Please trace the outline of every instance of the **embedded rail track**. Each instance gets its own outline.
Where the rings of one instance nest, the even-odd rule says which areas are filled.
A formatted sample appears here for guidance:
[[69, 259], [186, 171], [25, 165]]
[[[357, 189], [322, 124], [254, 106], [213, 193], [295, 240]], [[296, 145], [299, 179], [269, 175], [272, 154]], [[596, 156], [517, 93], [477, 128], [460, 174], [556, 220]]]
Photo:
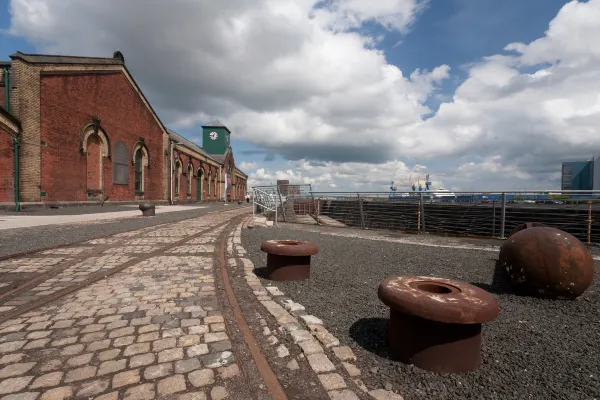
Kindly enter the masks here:
[[[0, 260], [0, 291], [0, 353], [13, 350], [12, 344], [27, 343], [21, 350], [37, 367], [29, 372], [44, 374], [42, 364], [57, 361], [46, 359], [58, 350], [68, 358], [76, 346], [86, 346], [91, 358], [89, 366], [73, 370], [71, 364], [78, 356], [63, 360], [60, 368], [65, 369], [63, 385], [69, 383], [73, 393], [78, 390], [77, 397], [86, 395], [95, 382], [71, 384], [71, 375], [86, 368], [100, 372], [108, 361], [103, 361], [104, 353], [116, 351], [122, 345], [128, 346], [122, 354], [134, 362], [130, 348], [147, 345], [141, 338], [149, 335], [153, 325], [160, 325], [160, 340], [158, 333], [151, 344], [160, 364], [162, 355], [156, 343], [170, 340], [168, 331], [184, 329], [190, 336], [205, 328], [201, 325], [186, 325], [200, 315], [210, 329], [203, 335], [209, 354], [203, 355], [206, 351], [185, 342], [186, 336], [177, 339], [177, 350], [186, 352], [189, 356], [201, 352], [176, 368], [177, 375], [165, 379], [180, 379], [182, 371], [197, 358], [206, 367], [225, 365], [231, 366], [230, 349], [239, 368], [238, 372], [218, 372], [236, 376], [228, 381], [227, 388], [236, 399], [270, 398], [274, 400], [288, 400], [288, 395], [270, 365], [246, 319], [234, 292], [227, 269], [226, 243], [228, 238], [249, 210], [214, 211], [188, 221], [172, 222], [123, 232], [116, 234], [7, 257]], [[151, 385], [158, 398], [162, 396], [160, 381], [155, 385], [151, 370], [165, 364], [145, 368], [144, 382], [136, 383], [140, 387]], [[191, 371], [182, 385], [189, 391], [199, 385], [204, 388], [198, 371]], [[113, 335], [117, 331], [127, 329], [138, 334], [135, 345]], [[100, 353], [93, 352], [99, 350], [103, 340], [109, 342], [110, 350]], [[169, 288], [175, 284], [186, 287], [195, 286], [180, 293]], [[137, 386], [125, 386], [122, 392], [136, 390]], [[117, 387], [114, 380], [121, 376], [117, 373], [113, 377], [113, 391]], [[164, 279], [166, 288], [158, 288]], [[109, 286], [112, 296], [104, 291]], [[200, 221], [196, 227], [192, 220]], [[199, 275], [203, 283], [194, 278]], [[29, 389], [36, 389], [35, 382]], [[76, 325], [63, 324], [70, 321]]]
[[[0, 314], [0, 324], [23, 314], [36, 308], [57, 300], [82, 288], [114, 274], [136, 264], [161, 254], [220, 227], [226, 226], [229, 222], [225, 222], [214, 226], [209, 227], [193, 235], [184, 237], [165, 246], [146, 252], [123, 263], [110, 268], [91, 273], [84, 279], [70, 284], [50, 294], [38, 296], [30, 301], [25, 301], [23, 305], [17, 305], [12, 310]], [[113, 243], [96, 245], [92, 248], [83, 252], [79, 256], [62, 261], [56, 266], [30, 279], [23, 281], [16, 286], [0, 295], [0, 307], [12, 305], [11, 300], [19, 302], [18, 297], [30, 289], [40, 285], [60, 275], [70, 268], [75, 268], [91, 257], [99, 257], [113, 249], [119, 249], [122, 245]], [[142, 228], [140, 232], [131, 236], [126, 234], [140, 230], [129, 231], [119, 234], [110, 236], [117, 236], [125, 234], [129, 240], [135, 240], [144, 235], [150, 228]], [[55, 247], [51, 250], [46, 249], [36, 254], [43, 255], [49, 251], [60, 249], [68, 249], [74, 247], [74, 243]], [[14, 255], [6, 258], [2, 261], [22, 258], [22, 255]], [[157, 229], [173, 223], [169, 223], [151, 227], [151, 229]], [[104, 237], [83, 242], [97, 242], [108, 237]], [[230, 210], [223, 210], [215, 213], [222, 213]], [[26, 252], [31, 255], [37, 252]]]

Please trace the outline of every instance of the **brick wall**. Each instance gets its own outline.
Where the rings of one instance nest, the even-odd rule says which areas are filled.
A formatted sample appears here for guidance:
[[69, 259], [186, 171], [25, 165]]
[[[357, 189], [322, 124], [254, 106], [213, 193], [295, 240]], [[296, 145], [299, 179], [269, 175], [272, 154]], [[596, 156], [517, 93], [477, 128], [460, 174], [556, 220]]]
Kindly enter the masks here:
[[[179, 194], [175, 194], [175, 186], [173, 188], [174, 199], [179, 202], [186, 201], [197, 201], [197, 189], [198, 185], [197, 178], [197, 173], [200, 162], [197, 158], [179, 151], [179, 157], [178, 159], [181, 163], [181, 174], [179, 178]], [[192, 165], [191, 188], [189, 195], [188, 193], [188, 166], [191, 160]], [[202, 196], [202, 200], [206, 199], [204, 193]], [[173, 180], [173, 185], [175, 185], [175, 178]]]
[[54, 201], [84, 201], [88, 199], [88, 155], [82, 155], [80, 151], [80, 135], [85, 126], [91, 122], [94, 115], [100, 119], [100, 126], [108, 138], [111, 147], [110, 152], [113, 157], [115, 144], [120, 141], [125, 143], [128, 156], [128, 184], [124, 185], [113, 183], [114, 158], [102, 157], [102, 182], [103, 198], [109, 196], [109, 201], [136, 200], [134, 184], [133, 148], [142, 136], [150, 156], [150, 167], [144, 169], [145, 185], [143, 198], [149, 200], [159, 200], [164, 198], [164, 142], [163, 131], [123, 73], [115, 70], [111, 73], [81, 73], [49, 75], [43, 74], [40, 79], [40, 123], [41, 140], [45, 142], [41, 148], [41, 181], [40, 190], [47, 194], [43, 200]]
[[0, 123], [0, 203], [5, 202], [14, 202], [14, 162], [13, 141], [12, 136], [7, 128]]
[[[215, 183], [217, 184], [217, 190], [219, 190], [218, 182], [214, 182], [218, 177], [218, 166], [214, 161], [209, 159], [205, 156], [197, 153], [184, 146], [176, 145], [174, 148], [174, 158], [173, 165], [174, 171], [172, 185], [173, 183], [173, 197], [175, 201], [183, 202], [188, 201], [198, 201], [197, 195], [198, 181], [198, 172], [201, 171], [202, 189], [201, 199], [203, 201], [210, 200], [214, 201], [220, 199], [215, 189]], [[179, 194], [177, 195], [175, 191], [175, 161], [180, 160], [182, 167], [182, 173], [179, 180]], [[188, 196], [187, 189], [187, 168], [191, 159], [193, 167], [193, 173], [191, 189], [191, 195]], [[165, 167], [167, 178], [169, 171], [168, 160]], [[210, 173], [210, 182], [208, 179]], [[209, 184], [210, 186], [210, 195], [209, 192]]]
[[11, 64], [11, 73], [10, 78], [11, 82], [10, 99], [11, 107], [10, 112], [21, 121], [22, 135], [20, 149], [20, 192], [22, 202], [34, 202], [40, 200], [40, 95], [39, 73], [42, 67], [27, 64], [20, 60], [13, 60]]

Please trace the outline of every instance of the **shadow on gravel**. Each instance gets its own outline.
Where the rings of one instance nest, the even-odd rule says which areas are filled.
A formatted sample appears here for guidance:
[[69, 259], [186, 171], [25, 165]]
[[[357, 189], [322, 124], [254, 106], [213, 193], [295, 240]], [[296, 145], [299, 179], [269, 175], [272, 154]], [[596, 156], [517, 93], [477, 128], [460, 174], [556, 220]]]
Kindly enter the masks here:
[[267, 268], [265, 267], [255, 267], [254, 271], [253, 269], [254, 274], [260, 278], [266, 279], [267, 273]]
[[506, 273], [500, 264], [499, 260], [496, 260], [494, 271], [491, 284], [478, 282], [470, 282], [471, 284], [489, 292], [500, 295], [505, 294], [516, 294], [511, 287], [508, 277]]
[[350, 337], [360, 346], [367, 351], [385, 358], [389, 358], [388, 341], [387, 332], [388, 334], [388, 318], [362, 318], [357, 321], [350, 327], [349, 332]]

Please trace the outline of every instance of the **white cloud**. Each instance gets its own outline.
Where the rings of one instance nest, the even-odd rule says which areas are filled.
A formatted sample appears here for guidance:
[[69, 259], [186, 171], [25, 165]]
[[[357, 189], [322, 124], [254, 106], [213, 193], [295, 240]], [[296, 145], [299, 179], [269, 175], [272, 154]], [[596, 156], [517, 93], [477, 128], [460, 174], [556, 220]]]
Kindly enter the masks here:
[[258, 168], [258, 164], [255, 162], [242, 162], [238, 164], [237, 167], [243, 171], [248, 171], [253, 170]]
[[[317, 8], [317, 0], [194, 1], [130, 2], [111, 0], [12, 0], [11, 31], [35, 43], [41, 51], [63, 54], [109, 56], [116, 48], [124, 52], [127, 64], [165, 120], [177, 126], [189, 126], [217, 116], [231, 128], [235, 136], [296, 162], [289, 170], [267, 171], [259, 164], [245, 167], [255, 182], [284, 179], [354, 190], [359, 184], [386, 187], [394, 174], [389, 159], [417, 157], [432, 166], [432, 178], [448, 187], [497, 188], [546, 184], [555, 178], [563, 159], [593, 157], [600, 147], [600, 48], [596, 43], [600, 33], [600, 0], [572, 1], [562, 8], [542, 37], [530, 43], [507, 43], [506, 53], [485, 58], [468, 67], [469, 74], [451, 98], [434, 92], [435, 86], [451, 76], [451, 69], [444, 64], [430, 71], [403, 72], [388, 63], [383, 52], [376, 47], [382, 36], [372, 37], [356, 28], [368, 21], [378, 23], [388, 29], [406, 33], [429, 2], [414, 0], [332, 0]], [[423, 103], [431, 95], [447, 100], [433, 118], [423, 119], [431, 112]]]
[[484, 179], [494, 179], [486, 185], [486, 190], [504, 190], [547, 189], [552, 183], [559, 182], [560, 173], [550, 174], [545, 180], [532, 182], [533, 175], [504, 162], [501, 156], [496, 155], [474, 162], [468, 162], [452, 168], [432, 168], [425, 165], [416, 164], [409, 166], [400, 161], [392, 161], [378, 164], [368, 163], [312, 163], [306, 160], [292, 162], [284, 169], [269, 169], [261, 168], [247, 171], [249, 177], [248, 186], [275, 185], [277, 180], [284, 179], [297, 184], [311, 184], [314, 191], [389, 192], [392, 180], [398, 191], [412, 191], [411, 182], [418, 188], [419, 181], [424, 191], [426, 175], [430, 173], [431, 189], [443, 187], [456, 191], [470, 191], [481, 190], [480, 182]]

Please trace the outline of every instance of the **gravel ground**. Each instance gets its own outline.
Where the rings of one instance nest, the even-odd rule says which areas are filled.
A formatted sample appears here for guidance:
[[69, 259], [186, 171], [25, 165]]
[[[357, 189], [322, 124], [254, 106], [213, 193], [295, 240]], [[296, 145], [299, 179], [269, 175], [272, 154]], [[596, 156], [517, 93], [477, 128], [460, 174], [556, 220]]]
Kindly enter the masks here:
[[[154, 217], [135, 217], [109, 221], [99, 220], [92, 223], [83, 223], [59, 225], [52, 225], [4, 230], [0, 230], [0, 257], [8, 256], [19, 253], [88, 240], [104, 236], [161, 224], [183, 220], [200, 216], [207, 213], [246, 206], [246, 203], [241, 206], [232, 203], [225, 207], [222, 203], [208, 203], [206, 208], [194, 209], [158, 214]], [[247, 211], [251, 212], [250, 206]]]
[[[575, 301], [552, 301], [512, 295], [503, 290], [504, 285], [493, 277], [498, 253], [484, 251], [426, 247], [353, 238], [336, 237], [274, 227], [242, 230], [242, 242], [257, 268], [266, 266], [266, 255], [260, 251], [261, 241], [272, 239], [296, 239], [313, 241], [319, 248], [319, 253], [312, 258], [311, 280], [303, 282], [276, 282], [277, 286], [288, 296], [305, 306], [307, 312], [324, 320], [325, 325], [342, 343], [350, 346], [356, 353], [363, 380], [369, 388], [392, 388], [407, 399], [591, 399], [600, 397], [600, 286], [596, 280], [584, 295]], [[496, 295], [500, 306], [500, 316], [494, 321], [483, 326], [482, 368], [469, 374], [442, 375], [428, 372], [390, 360], [387, 355], [386, 333], [389, 310], [377, 299], [377, 289], [380, 281], [388, 275], [424, 275], [445, 277], [477, 284]]]

